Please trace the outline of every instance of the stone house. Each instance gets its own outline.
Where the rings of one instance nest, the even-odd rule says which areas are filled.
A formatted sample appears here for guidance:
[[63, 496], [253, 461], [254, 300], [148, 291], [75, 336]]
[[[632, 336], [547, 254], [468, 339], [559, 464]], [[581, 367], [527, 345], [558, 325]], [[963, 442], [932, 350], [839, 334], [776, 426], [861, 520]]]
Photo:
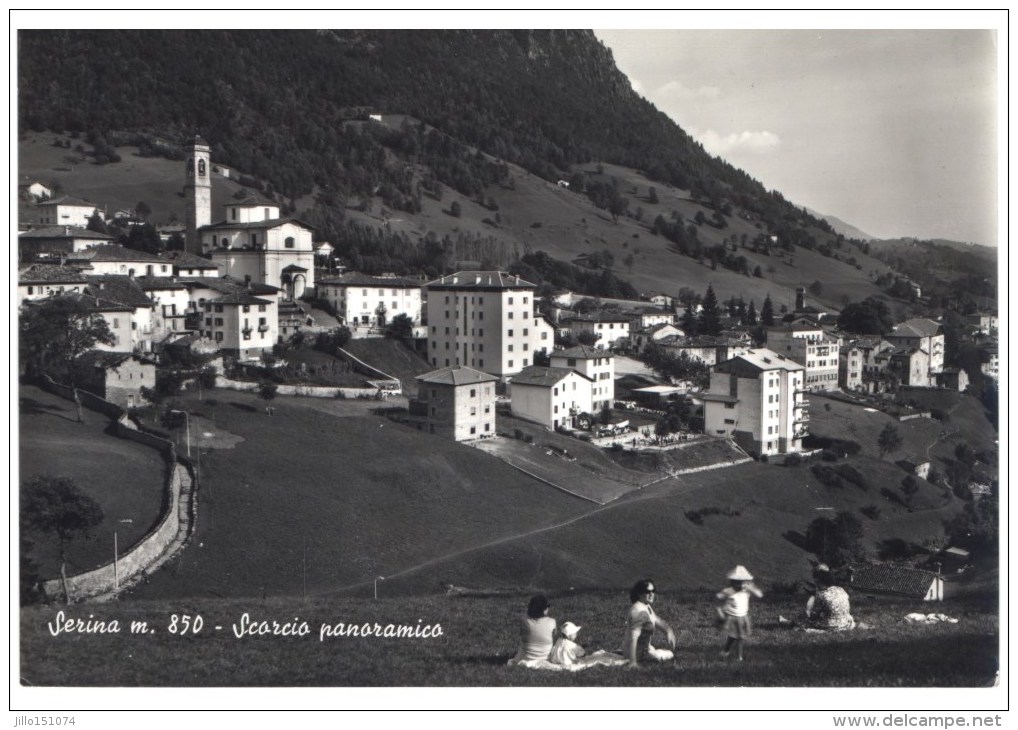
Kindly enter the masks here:
[[421, 417], [429, 432], [459, 441], [481, 438], [495, 435], [495, 385], [499, 378], [466, 366], [449, 366], [417, 376], [418, 388], [417, 398], [410, 401], [409, 412], [412, 417]]

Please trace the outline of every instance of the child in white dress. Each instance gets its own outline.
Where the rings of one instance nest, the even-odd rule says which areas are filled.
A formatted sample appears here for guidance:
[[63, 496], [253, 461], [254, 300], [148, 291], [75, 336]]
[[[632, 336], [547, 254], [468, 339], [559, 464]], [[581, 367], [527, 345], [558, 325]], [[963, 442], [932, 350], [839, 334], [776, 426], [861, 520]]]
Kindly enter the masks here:
[[577, 664], [586, 654], [585, 649], [576, 642], [577, 635], [581, 627], [567, 621], [559, 628], [559, 635], [548, 658], [551, 663], [567, 666]]
[[744, 566], [739, 565], [727, 575], [730, 585], [715, 596], [724, 603], [718, 609], [721, 627], [726, 633], [728, 638], [721, 655], [726, 658], [734, 646], [737, 650], [737, 659], [743, 661], [743, 639], [751, 637], [751, 625], [749, 615], [750, 595], [760, 598], [764, 595], [752, 582], [753, 577]]

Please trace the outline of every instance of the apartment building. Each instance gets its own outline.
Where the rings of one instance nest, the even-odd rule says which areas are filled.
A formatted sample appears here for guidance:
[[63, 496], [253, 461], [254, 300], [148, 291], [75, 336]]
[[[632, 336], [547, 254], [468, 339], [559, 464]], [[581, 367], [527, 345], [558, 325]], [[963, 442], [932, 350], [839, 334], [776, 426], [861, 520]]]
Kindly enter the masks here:
[[834, 390], [838, 388], [840, 347], [837, 340], [831, 337], [820, 326], [801, 324], [785, 324], [767, 329], [766, 340], [767, 348], [805, 367], [805, 389], [812, 391]]

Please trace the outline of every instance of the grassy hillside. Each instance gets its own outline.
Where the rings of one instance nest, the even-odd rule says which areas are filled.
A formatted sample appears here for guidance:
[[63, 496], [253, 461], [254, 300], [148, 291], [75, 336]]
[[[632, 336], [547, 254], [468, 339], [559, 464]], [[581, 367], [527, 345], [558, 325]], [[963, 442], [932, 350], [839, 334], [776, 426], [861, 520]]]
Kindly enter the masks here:
[[[135, 601], [66, 609], [66, 616], [122, 621], [122, 633], [51, 636], [46, 627], [57, 614], [53, 607], [28, 608], [21, 613], [21, 678], [32, 686], [133, 687], [315, 686], [740, 687], [986, 687], [993, 684], [999, 664], [999, 625], [992, 600], [980, 598], [936, 606], [900, 600], [869, 601], [856, 596], [852, 607], [855, 618], [873, 629], [815, 635], [777, 627], [777, 616], [798, 616], [806, 597], [769, 591], [753, 604], [754, 636], [747, 642], [745, 662], [732, 662], [717, 656], [724, 637], [712, 626], [711, 594], [670, 590], [663, 575], [656, 610], [679, 634], [675, 661], [631, 671], [600, 666], [576, 673], [540, 671], [505, 666], [517, 648], [519, 619], [528, 598], [527, 594], [390, 598], [380, 586], [381, 598], [331, 598], [327, 600], [244, 600]], [[618, 648], [629, 600], [624, 590], [552, 593], [552, 616], [582, 625], [579, 641], [589, 650]], [[412, 639], [345, 637], [319, 638], [321, 625], [377, 623], [415, 626], [440, 624], [442, 637]], [[237, 639], [232, 631], [246, 611], [253, 620], [308, 623], [308, 637], [265, 636]], [[903, 622], [904, 614], [932, 609], [958, 619], [955, 624], [915, 625]], [[202, 631], [180, 635], [180, 614], [203, 617]], [[147, 621], [151, 633], [130, 634], [130, 621]], [[178, 616], [176, 635], [168, 631], [174, 614]]]

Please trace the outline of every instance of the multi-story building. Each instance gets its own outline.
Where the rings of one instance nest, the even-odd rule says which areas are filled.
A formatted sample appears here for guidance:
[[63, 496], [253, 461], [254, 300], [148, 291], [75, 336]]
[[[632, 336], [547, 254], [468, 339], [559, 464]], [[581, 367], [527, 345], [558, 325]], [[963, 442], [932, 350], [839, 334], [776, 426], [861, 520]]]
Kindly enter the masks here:
[[419, 387], [417, 398], [410, 401], [409, 410], [411, 416], [422, 416], [430, 432], [461, 441], [495, 435], [495, 391], [496, 377], [466, 366], [448, 366], [416, 377]]
[[99, 210], [95, 204], [75, 197], [65, 195], [57, 198], [50, 199], [38, 204], [39, 216], [39, 224], [45, 226], [74, 226], [87, 227], [89, 220]]
[[966, 317], [966, 322], [978, 332], [984, 335], [995, 337], [998, 335], [999, 327], [998, 314], [991, 312], [979, 312]]
[[802, 451], [802, 439], [806, 435], [809, 417], [804, 385], [805, 367], [789, 358], [768, 349], [754, 349], [718, 364], [712, 369], [709, 390], [701, 396], [704, 403], [705, 433], [712, 435], [732, 438], [741, 448], [754, 455], [791, 453]]
[[914, 387], [930, 387], [935, 385], [935, 380], [931, 380], [929, 365], [930, 357], [925, 350], [914, 347], [898, 347], [883, 353], [877, 357], [878, 362], [886, 362], [886, 371], [895, 376], [900, 384]]
[[270, 352], [278, 337], [278, 322], [277, 303], [274, 298], [261, 298], [245, 290], [206, 300], [201, 306], [201, 334], [216, 343], [221, 351], [243, 360], [257, 360], [264, 352]]
[[183, 277], [219, 277], [219, 267], [209, 259], [183, 251], [168, 251], [161, 252], [161, 257], [171, 262], [173, 275]]
[[686, 354], [690, 358], [711, 366], [735, 356], [750, 349], [750, 345], [741, 340], [703, 335], [692, 337], [663, 338], [659, 343], [663, 350], [676, 357]]
[[111, 235], [89, 230], [85, 227], [65, 225], [67, 226], [51, 226], [18, 233], [18, 251], [19, 261], [59, 260], [62, 255], [80, 251], [96, 245], [107, 244], [115, 239]]
[[173, 269], [172, 263], [155, 255], [114, 244], [103, 244], [66, 254], [66, 264], [89, 268], [88, 273], [94, 275], [156, 276], [171, 276]]
[[630, 336], [629, 349], [632, 353], [639, 354], [651, 343], [659, 341], [669, 337], [679, 338], [684, 337], [685, 333], [677, 326], [673, 324], [659, 324], [636, 331], [631, 331]]
[[767, 329], [767, 348], [805, 366], [805, 389], [812, 391], [833, 390], [838, 388], [839, 366], [839, 346], [837, 340], [828, 336], [821, 327], [805, 324], [786, 324]]
[[914, 318], [901, 323], [895, 326], [890, 334], [885, 335], [885, 339], [897, 348], [912, 348], [924, 350], [929, 356], [928, 380], [931, 385], [935, 380], [935, 376], [943, 370], [944, 365], [945, 339], [942, 325], [935, 321], [924, 318]]
[[981, 366], [981, 372], [985, 375], [995, 380], [999, 380], [999, 347], [996, 343], [982, 347], [981, 351], [984, 361]]
[[65, 293], [81, 293], [86, 285], [87, 280], [80, 270], [73, 267], [42, 264], [31, 264], [18, 269], [18, 303], [19, 307], [25, 300], [35, 300]]
[[554, 341], [547, 338], [548, 324], [534, 313], [534, 284], [500, 271], [471, 271], [447, 275], [426, 284], [428, 340], [428, 359], [434, 367], [465, 365], [507, 379], [533, 363], [535, 352], [550, 351]]
[[422, 290], [420, 281], [398, 277], [377, 277], [355, 272], [350, 272], [335, 277], [319, 280], [316, 286], [318, 298], [328, 301], [341, 321], [349, 327], [354, 335], [365, 334], [381, 334], [383, 328], [399, 315], [407, 315], [415, 327], [420, 326], [422, 311]]
[[614, 402], [614, 356], [603, 349], [582, 345], [562, 350], [554, 350], [550, 355], [550, 365], [554, 368], [567, 368], [575, 370], [591, 380], [592, 413], [597, 413], [606, 407], [611, 408]]
[[592, 389], [594, 383], [589, 377], [570, 368], [531, 366], [515, 375], [510, 384], [511, 412], [515, 415], [541, 424], [551, 429], [564, 428], [575, 428], [577, 424], [576, 418], [582, 413], [593, 413]]
[[595, 346], [607, 349], [613, 349], [620, 346], [625, 347], [629, 344], [632, 316], [616, 312], [609, 312], [603, 311], [584, 314], [563, 315], [560, 319], [560, 326], [569, 330], [572, 334], [577, 335], [582, 332], [590, 332], [597, 336]]
[[187, 286], [174, 277], [146, 277], [136, 278], [137, 283], [151, 300], [154, 306], [151, 319], [152, 327], [152, 338], [154, 342], [162, 342], [169, 334], [186, 331], [186, 318], [190, 300]]

